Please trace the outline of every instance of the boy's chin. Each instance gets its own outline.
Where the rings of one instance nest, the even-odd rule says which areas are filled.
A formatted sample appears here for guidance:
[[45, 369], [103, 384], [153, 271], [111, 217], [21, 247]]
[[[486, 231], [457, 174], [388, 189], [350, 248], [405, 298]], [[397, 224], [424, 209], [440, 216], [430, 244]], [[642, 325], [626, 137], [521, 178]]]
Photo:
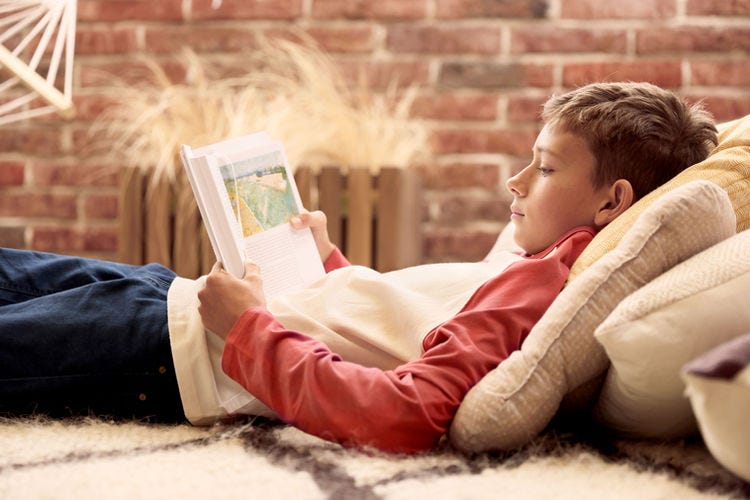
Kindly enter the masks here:
[[526, 227], [522, 227], [519, 223], [515, 223], [513, 227], [512, 239], [516, 246], [526, 255], [534, 255], [545, 250], [550, 246], [555, 243], [555, 239], [546, 242], [548, 234], [543, 235], [536, 231], [528, 231]]
[[537, 241], [530, 241], [524, 240], [521, 236], [520, 238], [515, 234], [514, 240], [516, 244], [524, 254], [529, 255], [533, 255], [537, 253], [541, 252], [546, 249], [550, 245], [543, 246], [539, 246], [542, 244]]

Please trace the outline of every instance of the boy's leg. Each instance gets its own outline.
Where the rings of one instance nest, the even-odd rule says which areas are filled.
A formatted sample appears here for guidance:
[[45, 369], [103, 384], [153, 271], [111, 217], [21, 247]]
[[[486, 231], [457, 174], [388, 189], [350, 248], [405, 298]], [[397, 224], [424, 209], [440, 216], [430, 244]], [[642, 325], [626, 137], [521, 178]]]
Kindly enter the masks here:
[[20, 302], [44, 295], [80, 287], [87, 284], [125, 277], [137, 270], [138, 266], [70, 256], [34, 251], [0, 248], [0, 306], [7, 304]]
[[80, 258], [22, 251], [0, 250], [0, 414], [14, 415], [38, 412], [58, 416], [93, 414], [172, 421], [183, 419], [171, 355], [167, 325], [166, 294], [175, 273], [157, 265], [140, 267]]

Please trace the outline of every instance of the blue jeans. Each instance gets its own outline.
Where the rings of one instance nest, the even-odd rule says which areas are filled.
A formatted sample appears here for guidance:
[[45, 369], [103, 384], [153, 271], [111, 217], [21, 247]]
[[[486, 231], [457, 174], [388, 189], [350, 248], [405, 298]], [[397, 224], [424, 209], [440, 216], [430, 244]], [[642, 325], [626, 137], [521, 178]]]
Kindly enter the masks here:
[[144, 419], [156, 421], [174, 421], [184, 419], [172, 360], [167, 320], [166, 293], [175, 276], [173, 272], [157, 264], [138, 266], [44, 253], [0, 248], [0, 415], [26, 415], [39, 413], [57, 417], [87, 415]]

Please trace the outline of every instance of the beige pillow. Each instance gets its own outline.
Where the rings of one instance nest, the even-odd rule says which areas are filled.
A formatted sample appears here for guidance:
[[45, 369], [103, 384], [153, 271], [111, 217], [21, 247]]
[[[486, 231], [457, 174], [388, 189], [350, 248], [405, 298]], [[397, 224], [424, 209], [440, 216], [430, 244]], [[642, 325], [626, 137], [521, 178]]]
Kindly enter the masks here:
[[594, 411], [596, 418], [607, 426], [628, 436], [666, 439], [682, 437], [698, 431], [689, 401], [684, 397], [685, 386], [680, 377], [680, 370], [686, 363], [714, 347], [750, 330], [750, 231], [744, 231], [702, 252], [672, 269], [627, 297], [595, 331], [595, 337], [603, 346], [612, 363]]
[[472, 452], [515, 448], [527, 442], [535, 436], [550, 422], [565, 395], [586, 385], [604, 373], [610, 364], [602, 347], [594, 338], [593, 331], [622, 299], [671, 267], [734, 233], [734, 220], [731, 204], [725, 192], [713, 183], [699, 181], [687, 184], [666, 194], [644, 211], [614, 250], [604, 256], [565, 288], [532, 330], [520, 350], [514, 352], [470, 390], [461, 404], [450, 429], [449, 438], [456, 448]]
[[599, 233], [574, 264], [568, 281], [573, 280], [585, 269], [607, 252], [613, 249], [638, 216], [652, 203], [665, 193], [688, 182], [703, 179], [709, 180], [725, 189], [730, 196], [736, 215], [736, 233], [750, 228], [750, 115], [737, 120], [719, 125], [719, 143], [707, 159], [685, 170], [666, 183], [644, 197]]
[[748, 432], [748, 416], [750, 416], [750, 332], [708, 352], [685, 367], [682, 373], [687, 386], [686, 391], [698, 420], [704, 441], [714, 457], [728, 469], [746, 481], [750, 481], [750, 432]]

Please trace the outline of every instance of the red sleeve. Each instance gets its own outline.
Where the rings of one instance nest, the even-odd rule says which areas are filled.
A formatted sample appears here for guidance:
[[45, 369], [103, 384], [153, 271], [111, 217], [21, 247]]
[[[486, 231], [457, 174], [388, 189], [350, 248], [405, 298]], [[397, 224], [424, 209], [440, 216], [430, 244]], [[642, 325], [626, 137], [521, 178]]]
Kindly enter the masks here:
[[345, 267], [350, 265], [349, 261], [345, 258], [343, 254], [338, 247], [334, 247], [334, 249], [328, 257], [324, 263], [324, 269], [326, 273], [339, 268]]
[[458, 315], [430, 332], [424, 342], [425, 353], [421, 358], [389, 371], [366, 367], [344, 361], [320, 342], [300, 333], [287, 330], [265, 309], [255, 308], [247, 310], [229, 333], [223, 356], [223, 367], [227, 374], [278, 413], [281, 419], [309, 433], [350, 446], [370, 446], [388, 451], [414, 452], [432, 449], [446, 431], [464, 395], [479, 380], [516, 349], [562, 288], [572, 263], [571, 251], [579, 253], [592, 236], [572, 236], [552, 258], [523, 260], [514, 264], [482, 286]]

